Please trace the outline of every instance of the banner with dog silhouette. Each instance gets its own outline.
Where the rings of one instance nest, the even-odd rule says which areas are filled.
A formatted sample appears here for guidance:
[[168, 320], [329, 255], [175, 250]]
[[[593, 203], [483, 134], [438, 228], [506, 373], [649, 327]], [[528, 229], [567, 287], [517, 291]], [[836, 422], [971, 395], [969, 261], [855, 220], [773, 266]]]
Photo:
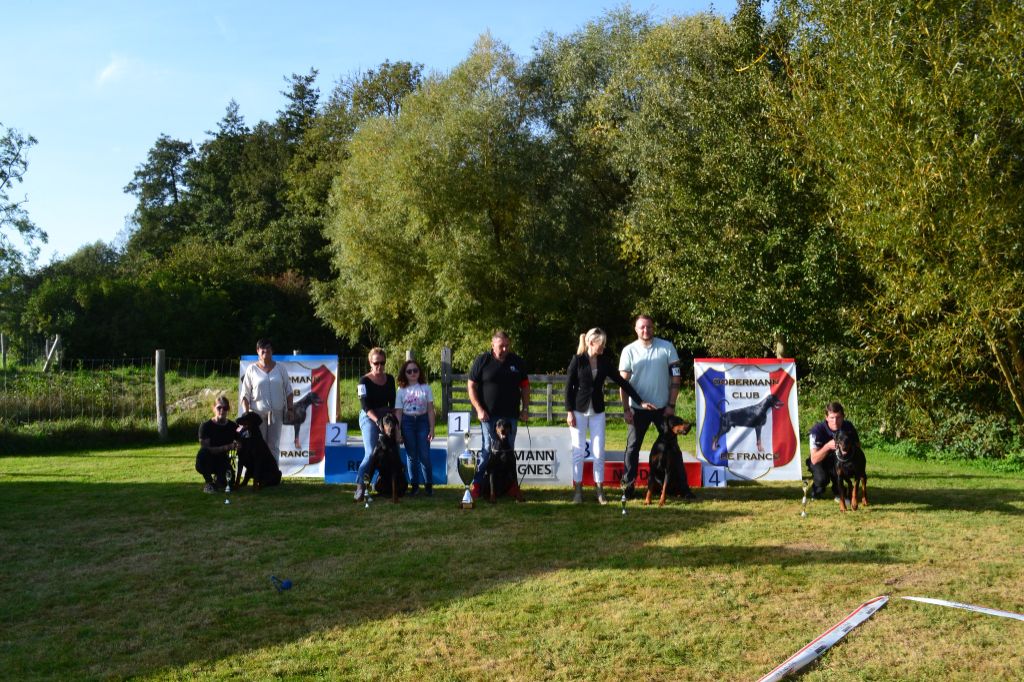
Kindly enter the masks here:
[[[291, 355], [274, 357], [275, 361], [287, 371], [292, 385], [293, 407], [290, 413], [285, 414], [279, 429], [280, 435], [278, 445], [280, 456], [280, 466], [283, 476], [323, 478], [327, 424], [336, 422], [338, 355]], [[258, 355], [240, 357], [239, 384], [239, 395], [242, 391], [242, 380], [248, 367], [258, 361]]]
[[791, 359], [696, 359], [694, 363], [696, 397], [697, 457], [713, 466], [724, 467], [731, 480], [801, 480], [801, 465], [795, 361]]

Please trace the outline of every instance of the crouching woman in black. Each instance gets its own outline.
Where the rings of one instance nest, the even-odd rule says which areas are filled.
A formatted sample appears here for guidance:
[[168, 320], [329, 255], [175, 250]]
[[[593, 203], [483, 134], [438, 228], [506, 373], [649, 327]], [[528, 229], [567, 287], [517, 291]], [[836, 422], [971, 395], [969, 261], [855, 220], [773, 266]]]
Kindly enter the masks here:
[[220, 395], [213, 404], [214, 417], [200, 425], [198, 436], [201, 446], [196, 458], [195, 468], [205, 479], [204, 493], [212, 493], [226, 488], [230, 465], [229, 452], [237, 447], [235, 440], [237, 425], [226, 417], [230, 408], [226, 397]]

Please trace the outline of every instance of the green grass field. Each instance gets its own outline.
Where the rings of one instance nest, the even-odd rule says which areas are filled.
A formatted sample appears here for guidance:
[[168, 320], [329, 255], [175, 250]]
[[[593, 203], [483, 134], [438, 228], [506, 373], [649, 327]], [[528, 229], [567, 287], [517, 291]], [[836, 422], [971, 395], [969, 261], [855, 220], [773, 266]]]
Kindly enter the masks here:
[[[755, 680], [863, 602], [881, 594], [935, 597], [1024, 612], [1024, 478], [954, 465], [905, 460], [869, 450], [871, 509], [841, 516], [834, 503], [816, 502], [801, 520], [797, 483], [752, 485], [701, 491], [698, 504], [647, 508], [634, 504], [624, 518], [616, 505], [570, 505], [568, 490], [527, 490], [528, 503], [457, 509], [461, 487], [442, 487], [433, 498], [353, 505], [350, 487], [295, 480], [257, 494], [250, 489], [225, 496], [204, 494], [192, 466], [195, 447], [182, 445], [77, 454], [0, 458], [0, 677], [7, 679], [132, 679]], [[988, 680], [1024, 678], [1024, 622], [894, 599], [802, 676], [806, 680]], [[280, 594], [271, 586], [270, 574], [293, 580], [294, 588]]]

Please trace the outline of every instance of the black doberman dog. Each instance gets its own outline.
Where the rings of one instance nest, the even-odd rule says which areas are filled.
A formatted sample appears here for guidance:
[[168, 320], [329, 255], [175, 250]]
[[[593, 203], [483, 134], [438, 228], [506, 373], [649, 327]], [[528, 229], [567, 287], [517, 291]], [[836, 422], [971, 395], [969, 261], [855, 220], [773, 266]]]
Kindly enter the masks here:
[[497, 438], [492, 440], [490, 446], [491, 453], [483, 476], [480, 490], [482, 495], [487, 495], [490, 503], [496, 503], [498, 496], [508, 494], [518, 502], [525, 501], [518, 483], [516, 459], [515, 452], [510, 443], [511, 426], [505, 419], [498, 419], [495, 425], [495, 431]]
[[246, 485], [251, 477], [256, 491], [263, 487], [278, 485], [281, 481], [282, 474], [259, 428], [263, 420], [258, 413], [249, 410], [236, 420], [239, 446], [237, 450], [237, 467], [235, 487], [240, 488]]
[[720, 423], [718, 431], [712, 442], [711, 449], [717, 449], [721, 437], [734, 427], [741, 427], [754, 428], [756, 433], [756, 443], [758, 452], [763, 452], [761, 429], [766, 424], [768, 409], [780, 409], [784, 404], [780, 399], [770, 392], [767, 397], [757, 404], [720, 413]]
[[322, 403], [321, 397], [313, 391], [311, 391], [294, 403], [291, 411], [287, 413], [283, 423], [294, 427], [294, 444], [297, 449], [300, 445], [300, 430], [307, 417], [308, 408]]
[[857, 491], [859, 487], [861, 494], [861, 504], [867, 507], [866, 487], [867, 483], [866, 466], [866, 456], [857, 438], [853, 435], [844, 431], [839, 431], [835, 436], [835, 481], [839, 490], [839, 504], [842, 511], [846, 512], [846, 499], [850, 499], [853, 511], [858, 509]]
[[401, 458], [397, 441], [399, 429], [397, 418], [392, 413], [387, 413], [380, 420], [380, 436], [371, 456], [370, 466], [367, 472], [368, 479], [371, 479], [376, 471], [379, 475], [374, 487], [378, 495], [386, 495], [391, 497], [392, 502], [397, 503], [407, 492], [408, 484]]
[[649, 505], [654, 495], [660, 495], [659, 506], [664, 506], [668, 495], [680, 496], [686, 499], [695, 499], [687, 483], [681, 450], [678, 443], [678, 436], [687, 434], [691, 428], [691, 424], [676, 416], [672, 415], [665, 418], [658, 428], [659, 434], [650, 452], [647, 491], [644, 504]]

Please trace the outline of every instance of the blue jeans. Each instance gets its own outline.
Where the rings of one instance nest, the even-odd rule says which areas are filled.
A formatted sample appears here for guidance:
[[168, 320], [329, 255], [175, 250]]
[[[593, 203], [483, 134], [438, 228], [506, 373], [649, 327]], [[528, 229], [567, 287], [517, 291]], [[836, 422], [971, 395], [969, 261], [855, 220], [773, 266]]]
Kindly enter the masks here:
[[428, 437], [430, 429], [429, 418], [427, 414], [414, 416], [403, 413], [401, 424], [401, 429], [407, 455], [411, 481], [413, 487], [418, 487], [421, 480], [421, 465], [425, 470], [425, 481], [427, 486], [432, 486], [433, 481], [430, 457], [430, 444]]
[[364, 477], [370, 465], [371, 456], [380, 436], [380, 432], [376, 423], [367, 415], [365, 411], [360, 411], [359, 416], [359, 422], [364, 448], [364, 457], [359, 466], [357, 472], [356, 485], [364, 485]]
[[[481, 422], [482, 441], [482, 452], [477, 472], [473, 480], [473, 484], [480, 484], [486, 472], [487, 465], [491, 452], [491, 443], [498, 438], [494, 428], [497, 420], [492, 418], [491, 421]], [[504, 418], [510, 426], [510, 431], [509, 440], [511, 446], [514, 450], [517, 431], [517, 419]]]

